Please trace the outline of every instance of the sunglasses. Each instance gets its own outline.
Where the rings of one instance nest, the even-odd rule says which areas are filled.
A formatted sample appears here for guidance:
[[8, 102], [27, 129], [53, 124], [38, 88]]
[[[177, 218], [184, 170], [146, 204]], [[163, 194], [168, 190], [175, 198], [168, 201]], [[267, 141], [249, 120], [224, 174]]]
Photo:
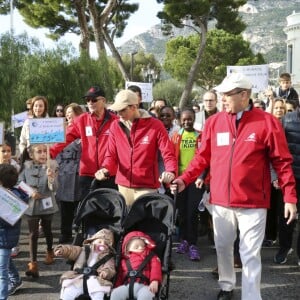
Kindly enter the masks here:
[[56, 112], [63, 112], [63, 109], [57, 109]]
[[87, 103], [91, 101], [92, 103], [96, 103], [99, 99], [95, 98], [86, 98], [86, 101]]

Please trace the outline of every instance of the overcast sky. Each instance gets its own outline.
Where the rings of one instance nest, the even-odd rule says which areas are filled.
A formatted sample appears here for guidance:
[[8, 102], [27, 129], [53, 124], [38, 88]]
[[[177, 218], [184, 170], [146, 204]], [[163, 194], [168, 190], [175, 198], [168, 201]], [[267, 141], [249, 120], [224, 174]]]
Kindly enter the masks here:
[[[139, 34], [147, 30], [151, 27], [159, 22], [159, 20], [156, 16], [157, 12], [162, 8], [162, 5], [157, 4], [155, 0], [130, 0], [129, 2], [135, 3], [139, 3], [139, 8], [137, 12], [131, 16], [129, 20], [123, 36], [121, 39], [116, 40], [116, 46], [119, 46], [126, 41]], [[43, 42], [46, 47], [51, 47], [53, 44], [53, 42], [45, 37], [45, 33], [48, 30], [39, 29], [35, 29], [31, 28], [24, 23], [21, 16], [20, 16], [15, 9], [13, 16], [12, 22], [15, 34], [19, 34], [25, 31], [31, 36], [37, 37]], [[10, 15], [6, 16], [0, 16], [0, 34], [10, 31], [11, 25], [11, 20]], [[68, 34], [64, 39], [73, 43], [76, 48], [78, 48], [78, 44], [79, 38], [72, 34]]]

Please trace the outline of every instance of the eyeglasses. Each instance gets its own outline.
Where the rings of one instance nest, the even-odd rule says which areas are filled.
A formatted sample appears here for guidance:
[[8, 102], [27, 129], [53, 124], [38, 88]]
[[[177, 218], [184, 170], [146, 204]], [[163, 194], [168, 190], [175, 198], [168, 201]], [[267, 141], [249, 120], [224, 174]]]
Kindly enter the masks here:
[[63, 112], [63, 109], [56, 109], [56, 112]]
[[245, 91], [247, 91], [243, 89], [243, 90], [236, 91], [229, 94], [227, 93], [223, 93], [220, 95], [227, 97], [233, 96], [241, 93]]
[[95, 103], [100, 99], [96, 98], [86, 98], [86, 101], [87, 103], [91, 101], [93, 103]]

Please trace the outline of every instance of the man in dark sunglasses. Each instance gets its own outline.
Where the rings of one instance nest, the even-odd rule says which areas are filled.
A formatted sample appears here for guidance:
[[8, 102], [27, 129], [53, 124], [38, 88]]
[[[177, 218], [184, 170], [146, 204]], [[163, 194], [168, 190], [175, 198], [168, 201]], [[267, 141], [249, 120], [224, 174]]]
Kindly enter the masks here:
[[[81, 139], [82, 152], [80, 162], [79, 181], [81, 193], [80, 199], [84, 198], [90, 190], [91, 184], [95, 178], [94, 174], [102, 165], [104, 156], [106, 149], [108, 137], [110, 133], [110, 125], [117, 117], [116, 115], [106, 109], [106, 103], [105, 92], [98, 86], [92, 86], [83, 97], [86, 102], [89, 112], [84, 113], [77, 117], [72, 124], [67, 129], [66, 138], [66, 142], [53, 145], [51, 148], [51, 156], [54, 157], [65, 147], [73, 141], [77, 139]], [[115, 171], [111, 170], [109, 179], [100, 183], [96, 187], [106, 187], [115, 188], [116, 186], [114, 180]]]

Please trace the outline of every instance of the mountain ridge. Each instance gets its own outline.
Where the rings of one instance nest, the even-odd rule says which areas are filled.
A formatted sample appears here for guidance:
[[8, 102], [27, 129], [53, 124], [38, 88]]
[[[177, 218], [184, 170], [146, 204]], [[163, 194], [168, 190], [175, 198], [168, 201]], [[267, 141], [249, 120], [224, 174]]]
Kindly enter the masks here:
[[[286, 60], [286, 36], [283, 29], [287, 26], [286, 17], [295, 11], [300, 13], [300, 0], [279, 1], [269, 0], [264, 0], [254, 1], [249, 1], [244, 6], [239, 9], [240, 14], [247, 27], [242, 34], [245, 40], [249, 41], [254, 54], [260, 52], [264, 57], [267, 63], [276, 62], [282, 62]], [[162, 63], [164, 59], [166, 44], [170, 37], [162, 34], [160, 23], [146, 31], [134, 37], [120, 46], [118, 48], [121, 54], [130, 53], [134, 51], [142, 51], [154, 54], [157, 60]], [[185, 27], [181, 29], [177, 28], [173, 28], [172, 37], [176, 37], [180, 35], [185, 36], [192, 34], [192, 29]], [[211, 28], [214, 28], [212, 23]]]

